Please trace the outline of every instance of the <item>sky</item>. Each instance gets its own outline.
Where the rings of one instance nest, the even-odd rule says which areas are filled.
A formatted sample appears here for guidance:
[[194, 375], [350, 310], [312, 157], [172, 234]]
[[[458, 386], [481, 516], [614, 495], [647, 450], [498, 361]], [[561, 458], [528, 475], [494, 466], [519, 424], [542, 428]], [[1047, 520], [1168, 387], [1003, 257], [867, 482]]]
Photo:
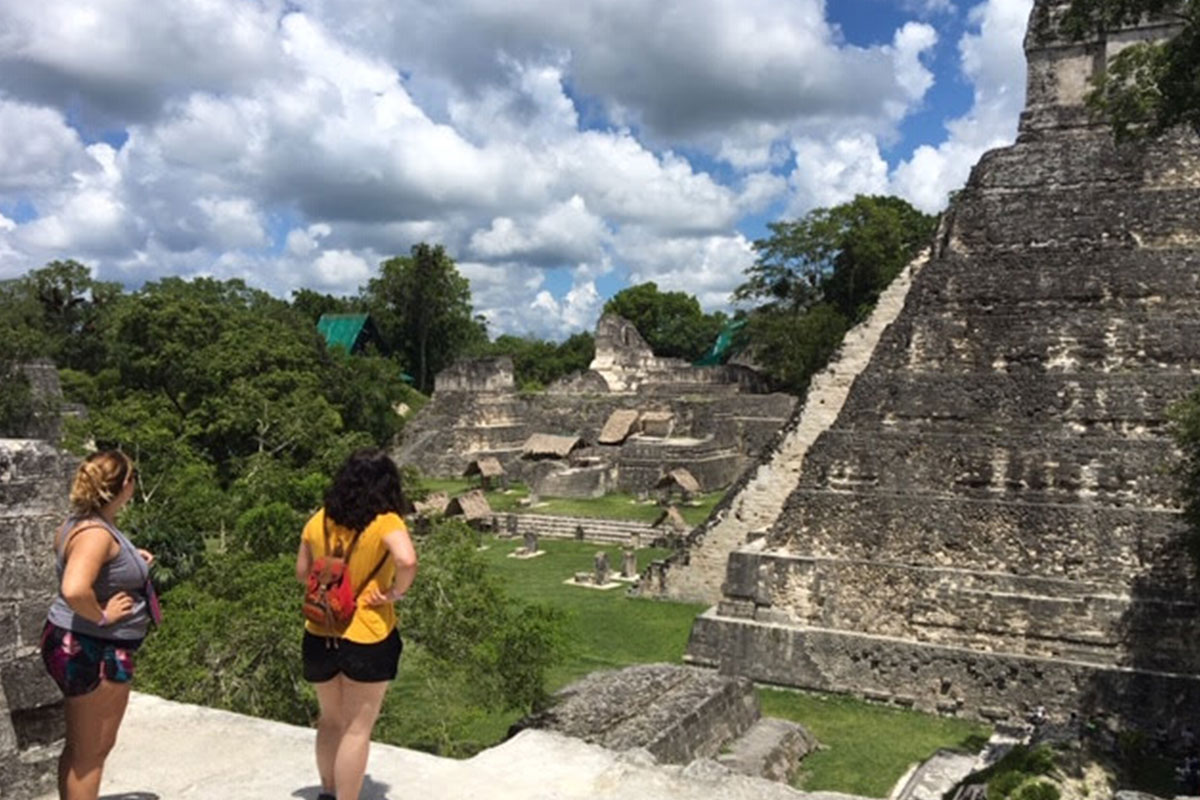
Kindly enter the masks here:
[[72, 258], [131, 289], [167, 275], [238, 278], [285, 298], [300, 287], [341, 295], [354, 293], [372, 277], [379, 262], [423, 241], [443, 244], [471, 283], [474, 302], [492, 331], [558, 339], [593, 326], [605, 300], [621, 288], [648, 281], [696, 295], [706, 310], [726, 310], [768, 224], [869, 194], [896, 194], [928, 212], [940, 211], [984, 151], [1013, 142], [1026, 87], [1022, 39], [1033, 0], [155, 0], [0, 0], [0, 279], [15, 277], [52, 260]]

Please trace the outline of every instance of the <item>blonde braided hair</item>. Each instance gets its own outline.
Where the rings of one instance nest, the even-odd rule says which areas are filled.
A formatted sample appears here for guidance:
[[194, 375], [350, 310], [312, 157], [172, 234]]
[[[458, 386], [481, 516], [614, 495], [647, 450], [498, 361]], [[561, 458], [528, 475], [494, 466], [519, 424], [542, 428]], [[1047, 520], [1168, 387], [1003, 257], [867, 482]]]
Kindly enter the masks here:
[[117, 450], [107, 450], [95, 453], [89, 456], [82, 462], [77, 470], [70, 490], [69, 501], [72, 512], [79, 515], [92, 515], [118, 495], [133, 471], [132, 461], [126, 454]]

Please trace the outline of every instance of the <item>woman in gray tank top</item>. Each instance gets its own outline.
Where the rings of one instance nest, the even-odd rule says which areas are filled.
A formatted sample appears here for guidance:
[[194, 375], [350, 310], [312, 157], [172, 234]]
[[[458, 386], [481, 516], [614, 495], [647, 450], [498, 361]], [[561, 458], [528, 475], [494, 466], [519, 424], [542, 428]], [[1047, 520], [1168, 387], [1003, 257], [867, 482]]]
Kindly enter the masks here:
[[137, 549], [115, 525], [115, 517], [133, 495], [137, 474], [129, 457], [118, 451], [104, 451], [88, 457], [77, 470], [70, 493], [71, 513], [55, 537], [59, 590], [50, 608], [42, 640], [42, 657], [49, 673], [65, 694], [66, 743], [59, 761], [58, 786], [60, 800], [97, 800], [104, 760], [113, 747], [128, 700], [133, 669], [133, 656], [145, 635], [154, 603], [148, 569], [154, 557], [147, 551]]

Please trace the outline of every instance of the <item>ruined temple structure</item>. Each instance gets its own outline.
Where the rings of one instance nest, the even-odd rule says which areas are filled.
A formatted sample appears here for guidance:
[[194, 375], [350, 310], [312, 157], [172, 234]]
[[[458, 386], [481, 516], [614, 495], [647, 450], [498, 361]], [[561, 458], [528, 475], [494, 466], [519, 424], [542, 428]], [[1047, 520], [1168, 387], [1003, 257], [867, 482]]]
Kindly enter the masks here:
[[[470, 462], [491, 458], [501, 465], [508, 476], [529, 483], [537, 493], [549, 496], [592, 497], [613, 491], [648, 492], [670, 470], [685, 466], [703, 492], [729, 487], [790, 416], [796, 399], [788, 394], [772, 393], [762, 375], [744, 366], [695, 367], [681, 360], [656, 357], [631, 322], [606, 314], [596, 328], [596, 354], [590, 370], [564, 378], [539, 393], [519, 393], [514, 383], [512, 362], [507, 357], [461, 361], [436, 376], [433, 398], [405, 427], [404, 439], [394, 456], [402, 463], [416, 465], [425, 475], [459, 476]], [[561, 454], [540, 444], [562, 440], [580, 443]]]
[[1179, 727], [1200, 712], [1200, 613], [1194, 569], [1184, 551], [1167, 409], [1200, 383], [1200, 141], [1190, 132], [1118, 146], [1108, 128], [1089, 119], [1082, 102], [1090, 73], [1125, 43], [1169, 33], [1162, 25], [1147, 24], [1097, 40], [1067, 42], [1053, 26], [1062, 4], [1038, 0], [1026, 45], [1029, 68], [1027, 103], [1015, 145], [985, 154], [945, 218], [931, 259], [916, 276], [898, 318], [886, 329], [835, 421], [808, 449], [780, 513], [765, 535], [729, 556], [721, 600], [695, 622], [688, 650], [689, 661], [767, 682], [854, 694], [916, 708], [1001, 720], [1021, 719], [1039, 704], [1055, 715], [1102, 712], [1126, 725]]
[[40, 636], [56, 583], [51, 542], [56, 528], [61, 522], [73, 461], [44, 438], [57, 436], [61, 395], [54, 366], [47, 363], [26, 367], [37, 398], [45, 401], [46, 412], [35, 416], [23, 429], [0, 431], [0, 436], [8, 435], [23, 438], [0, 438], [0, 566], [4, 572], [0, 582], [0, 797], [32, 797], [53, 787], [55, 766], [65, 730], [61, 694], [45, 671], [40, 656]]

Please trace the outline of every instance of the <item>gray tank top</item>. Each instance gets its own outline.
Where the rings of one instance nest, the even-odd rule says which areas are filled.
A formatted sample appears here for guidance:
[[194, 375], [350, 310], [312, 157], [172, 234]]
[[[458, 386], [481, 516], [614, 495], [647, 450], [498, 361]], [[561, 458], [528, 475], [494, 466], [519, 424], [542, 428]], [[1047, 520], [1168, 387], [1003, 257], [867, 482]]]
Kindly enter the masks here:
[[56, 563], [60, 589], [49, 609], [48, 620], [56, 626], [97, 638], [126, 641], [145, 638], [150, 618], [145, 591], [149, 575], [149, 568], [134, 545], [123, 533], [100, 517], [87, 517], [87, 523], [101, 526], [109, 532], [119, 545], [118, 555], [102, 565], [92, 587], [102, 608], [113, 595], [123, 591], [129, 593], [134, 601], [131, 613], [119, 620], [102, 627], [75, 613], [61, 594], [61, 583], [66, 561], [63, 551], [65, 547], [65, 532], [86, 518], [69, 517], [56, 538]]

